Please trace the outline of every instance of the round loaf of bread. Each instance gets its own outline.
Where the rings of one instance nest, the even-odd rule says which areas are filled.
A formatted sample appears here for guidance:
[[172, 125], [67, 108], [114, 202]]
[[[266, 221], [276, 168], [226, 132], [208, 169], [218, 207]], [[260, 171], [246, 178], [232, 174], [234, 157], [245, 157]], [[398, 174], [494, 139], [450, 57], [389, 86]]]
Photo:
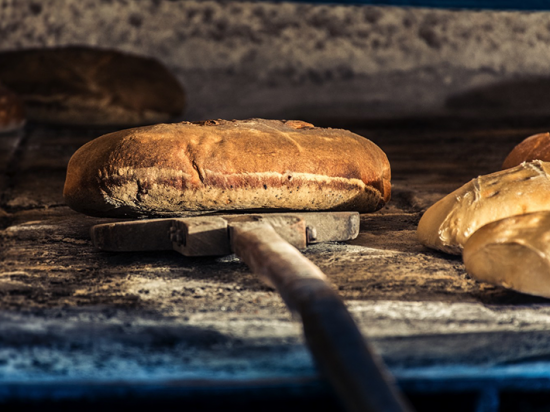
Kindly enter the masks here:
[[70, 47], [43, 49], [33, 49], [10, 51], [0, 53], [0, 81], [23, 98], [29, 120], [51, 123], [92, 126], [103, 126], [107, 125], [130, 126], [156, 123], [166, 121], [180, 115], [184, 109], [185, 97], [182, 87], [173, 74], [155, 59], [132, 55], [115, 51], [76, 46]]
[[174, 216], [186, 211], [233, 210], [350, 210], [370, 212], [381, 208], [390, 198], [390, 165], [384, 152], [369, 140], [345, 130], [317, 128], [307, 122], [251, 119], [239, 121], [218, 120], [190, 123], [162, 124], [120, 131], [102, 136], [84, 145], [72, 157], [69, 163], [64, 191], [66, 203], [75, 210], [89, 215], [118, 217], [163, 216]]
[[420, 242], [426, 246], [453, 254], [460, 254], [467, 239], [480, 227], [491, 222], [508, 217], [538, 211], [550, 210], [550, 163], [538, 161], [523, 163], [519, 166], [476, 178], [434, 204], [425, 212], [420, 221], [417, 230], [417, 235]]
[[478, 230], [469, 238], [464, 247], [463, 257], [467, 272], [476, 279], [525, 293], [546, 297], [550, 297], [550, 212], [539, 212], [515, 216], [489, 223]]
[[22, 128], [26, 122], [25, 114], [22, 102], [17, 95], [4, 87], [0, 83], [0, 133], [10, 132]]
[[540, 133], [527, 138], [520, 143], [509, 153], [504, 162], [502, 168], [505, 169], [517, 166], [523, 162], [537, 160], [550, 161], [550, 133]]

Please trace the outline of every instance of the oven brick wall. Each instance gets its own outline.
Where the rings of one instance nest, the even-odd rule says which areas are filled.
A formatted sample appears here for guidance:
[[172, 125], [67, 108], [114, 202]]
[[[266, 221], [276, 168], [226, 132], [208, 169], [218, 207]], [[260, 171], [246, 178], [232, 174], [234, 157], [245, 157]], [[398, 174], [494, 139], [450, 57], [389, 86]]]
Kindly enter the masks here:
[[458, 112], [469, 114], [490, 113], [496, 109], [509, 112], [546, 113], [550, 106], [543, 97], [550, 91], [550, 12], [463, 11], [388, 7], [298, 4], [294, 3], [182, 1], [65, 0], [62, 8], [56, 0], [26, 2], [3, 0], [0, 10], [0, 50], [19, 48], [80, 44], [113, 48], [156, 57], [169, 66], [186, 86], [190, 99], [186, 119], [217, 117], [300, 117], [312, 120], [338, 118], [348, 121], [356, 119], [449, 114]]

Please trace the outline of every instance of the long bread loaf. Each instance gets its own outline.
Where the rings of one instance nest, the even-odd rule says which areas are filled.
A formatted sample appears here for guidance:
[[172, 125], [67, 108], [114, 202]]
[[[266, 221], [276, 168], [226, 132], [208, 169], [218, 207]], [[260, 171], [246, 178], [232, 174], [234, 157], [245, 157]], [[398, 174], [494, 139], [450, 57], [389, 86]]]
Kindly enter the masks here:
[[307, 122], [251, 119], [239, 121], [219, 120], [191, 123], [162, 124], [120, 131], [102, 136], [86, 144], [75, 153], [69, 162], [64, 192], [65, 200], [71, 208], [90, 215], [103, 216], [174, 216], [184, 211], [273, 209], [300, 210], [352, 210], [368, 212], [381, 208], [390, 198], [390, 165], [384, 152], [369, 140], [345, 130], [317, 128]]
[[468, 273], [477, 279], [521, 292], [539, 296], [550, 297], [550, 212], [538, 212], [515, 216], [493, 222], [482, 227], [469, 238], [464, 247], [463, 258]]
[[429, 247], [453, 254], [460, 254], [468, 237], [485, 224], [508, 217], [538, 211], [550, 210], [550, 163], [538, 161], [523, 163], [519, 166], [476, 178], [445, 197], [433, 205], [425, 212], [420, 221], [417, 230], [417, 234], [421, 243]]

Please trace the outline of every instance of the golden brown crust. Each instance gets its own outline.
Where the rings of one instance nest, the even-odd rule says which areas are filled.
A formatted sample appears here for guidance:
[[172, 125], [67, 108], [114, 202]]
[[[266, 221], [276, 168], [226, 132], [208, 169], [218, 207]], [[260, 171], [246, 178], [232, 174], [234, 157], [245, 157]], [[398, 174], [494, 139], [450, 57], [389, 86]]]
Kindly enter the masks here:
[[420, 242], [426, 246], [440, 250], [447, 253], [460, 254], [468, 238], [477, 230], [484, 225], [497, 220], [512, 216], [533, 212], [550, 210], [550, 163], [539, 161], [523, 163], [513, 168], [477, 177], [437, 202], [428, 209], [421, 218], [417, 230], [417, 235]]
[[550, 212], [537, 212], [510, 217], [487, 224], [475, 232], [468, 240], [465, 245], [463, 255], [465, 265], [468, 273], [478, 280], [487, 282], [526, 293], [550, 298]]
[[344, 130], [316, 128], [307, 122], [249, 119], [240, 121], [219, 120], [193, 123], [162, 124], [125, 130], [105, 135], [85, 145], [75, 153], [69, 163], [64, 193], [67, 203], [74, 209], [88, 214], [106, 216], [176, 215], [182, 211], [262, 209], [321, 210], [354, 210], [369, 212], [382, 207], [390, 198], [390, 167], [386, 156], [375, 144], [364, 138]]
[[527, 162], [535, 160], [550, 161], [550, 133], [541, 133], [529, 137], [520, 143], [512, 150], [503, 163], [502, 168], [506, 169], [514, 167], [524, 162]]
[[186, 101], [182, 87], [172, 74], [161, 64], [153, 59], [122, 53], [117, 51], [75, 46], [59, 48], [18, 50], [0, 53], [0, 80], [23, 98], [30, 119], [38, 121], [71, 124], [94, 125], [134, 125], [155, 123], [166, 121], [182, 113]]
[[14, 93], [5, 88], [1, 83], [0, 85], [0, 133], [12, 131], [21, 128], [25, 123], [25, 113], [21, 99]]

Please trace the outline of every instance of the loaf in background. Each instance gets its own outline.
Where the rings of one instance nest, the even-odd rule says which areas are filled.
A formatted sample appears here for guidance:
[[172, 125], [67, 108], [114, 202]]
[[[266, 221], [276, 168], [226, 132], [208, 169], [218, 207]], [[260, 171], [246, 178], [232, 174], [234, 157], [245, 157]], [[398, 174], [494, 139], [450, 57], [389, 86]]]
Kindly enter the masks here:
[[7, 51], [0, 53], [0, 81], [23, 98], [29, 120], [41, 122], [89, 126], [133, 126], [168, 121], [182, 113], [185, 103], [185, 96], [182, 86], [170, 71], [157, 60], [116, 51], [79, 46]]
[[9, 90], [0, 83], [0, 133], [4, 133], [13, 131], [22, 128], [26, 121], [25, 113], [22, 101], [16, 94]]
[[550, 161], [550, 133], [540, 133], [527, 138], [517, 145], [509, 154], [503, 163], [502, 169], [506, 169], [516, 166], [526, 161], [540, 160], [545, 161]]

